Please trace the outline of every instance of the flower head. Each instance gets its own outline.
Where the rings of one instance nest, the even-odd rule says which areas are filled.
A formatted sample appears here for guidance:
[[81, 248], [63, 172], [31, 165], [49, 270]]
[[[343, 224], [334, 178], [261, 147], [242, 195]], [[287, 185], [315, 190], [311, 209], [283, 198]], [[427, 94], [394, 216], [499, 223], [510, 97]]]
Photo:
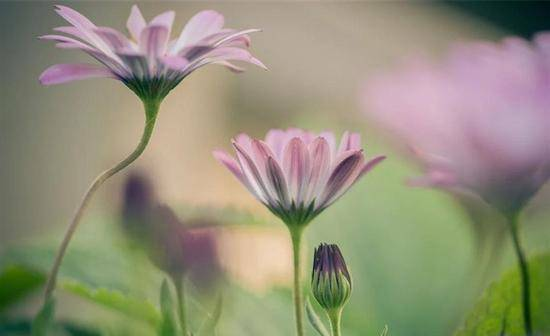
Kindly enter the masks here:
[[238, 30], [223, 28], [225, 18], [215, 11], [209, 10], [200, 12], [190, 19], [177, 39], [171, 40], [170, 35], [175, 14], [172, 10], [157, 16], [147, 23], [137, 6], [133, 6], [127, 22], [130, 38], [113, 28], [97, 26], [80, 13], [66, 6], [58, 5], [55, 11], [71, 25], [54, 28], [58, 34], [43, 35], [40, 39], [53, 40], [60, 49], [79, 49], [98, 61], [102, 65], [82, 64], [56, 64], [44, 71], [40, 77], [40, 83], [48, 85], [96, 77], [105, 77], [119, 79], [142, 99], [162, 99], [187, 76], [196, 69], [211, 63], [223, 65], [234, 71], [239, 72], [244, 70], [235, 65], [230, 61], [244, 61], [266, 68], [262, 63], [251, 55], [247, 49], [250, 43], [248, 35], [258, 29]]
[[217, 224], [209, 220], [200, 218], [184, 221], [180, 220], [173, 210], [164, 205], [160, 205], [155, 197], [153, 188], [147, 179], [141, 176], [133, 175], [128, 180], [125, 187], [124, 199], [122, 213], [122, 223], [124, 230], [133, 240], [137, 242], [139, 247], [145, 250], [153, 263], [162, 270], [173, 276], [180, 276], [185, 275], [200, 289], [209, 289], [213, 287], [221, 275], [221, 264], [218, 252], [217, 239], [218, 233], [216, 229]]
[[445, 61], [435, 64], [423, 59], [415, 59], [403, 68], [375, 78], [368, 82], [364, 97], [366, 112], [395, 138], [407, 146], [424, 168], [426, 174], [414, 183], [476, 194], [504, 213], [514, 213], [521, 209], [546, 181], [550, 175], [550, 34], [544, 34], [537, 37], [533, 43], [517, 38], [509, 38], [499, 43], [481, 42], [456, 45]]
[[352, 289], [352, 280], [344, 259], [338, 246], [333, 244], [321, 244], [315, 251], [314, 255], [312, 277], [311, 283], [312, 293], [322, 308], [329, 310], [341, 309], [349, 299]]
[[380, 156], [366, 162], [361, 146], [359, 134], [346, 132], [337, 148], [334, 134], [327, 132], [318, 135], [299, 129], [280, 130], [276, 129], [268, 132], [264, 141], [251, 138], [244, 134], [238, 135], [232, 142], [236, 151], [237, 159], [222, 151], [215, 151], [214, 156], [232, 172], [249, 190], [253, 195], [289, 226], [298, 226], [307, 224], [312, 219], [341, 196], [361, 177], [385, 158]]

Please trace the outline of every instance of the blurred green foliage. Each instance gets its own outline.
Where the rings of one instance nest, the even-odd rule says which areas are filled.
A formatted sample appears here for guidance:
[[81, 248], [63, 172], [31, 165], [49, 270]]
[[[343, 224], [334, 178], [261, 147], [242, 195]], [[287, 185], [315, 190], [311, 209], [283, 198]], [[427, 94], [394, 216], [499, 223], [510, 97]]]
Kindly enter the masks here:
[[[354, 292], [343, 314], [343, 333], [347, 336], [378, 335], [387, 323], [391, 336], [433, 336], [452, 335], [462, 322], [464, 312], [470, 310], [482, 286], [478, 272], [483, 268], [473, 239], [470, 221], [453, 199], [438, 191], [407, 188], [402, 185], [403, 178], [411, 174], [404, 163], [391, 158], [384, 165], [384, 172], [375, 170], [332, 207], [328, 209], [310, 224], [306, 232], [307, 274], [311, 266], [312, 248], [320, 242], [336, 243], [341, 246], [354, 280]], [[154, 336], [160, 319], [159, 290], [164, 276], [141, 255], [129, 252], [127, 241], [118, 233], [116, 220], [103, 215], [88, 217], [72, 244], [62, 267], [59, 294], [68, 293], [87, 302], [68, 300], [67, 294], [59, 296], [57, 322], [86, 327], [84, 331], [111, 336], [123, 335]], [[264, 293], [252, 293], [235, 283], [230, 283], [224, 292], [223, 307], [218, 326], [220, 336], [286, 336], [293, 334], [291, 295], [290, 288], [276, 287]], [[0, 279], [17, 279], [18, 290], [3, 292], [0, 319], [3, 330], [18, 324], [18, 316], [31, 316], [23, 310], [34, 299], [32, 294], [24, 301], [25, 294], [35, 293], [51, 264], [57, 238], [46, 237], [31, 243], [20, 244], [5, 249], [0, 257]], [[199, 209], [184, 207], [177, 212], [185, 218], [208, 214], [229, 225], [256, 226], [283, 225], [271, 217], [252, 216], [234, 209]], [[526, 217], [522, 227], [528, 251], [548, 249], [548, 228], [544, 215]], [[213, 306], [203, 307], [201, 301], [191, 300], [189, 310], [193, 330], [199, 330], [207, 314], [216, 315]], [[515, 261], [505, 245], [498, 251], [506, 268], [515, 267]], [[493, 261], [493, 276], [498, 275], [501, 268]], [[308, 326], [308, 336], [316, 335], [314, 329]], [[12, 332], [5, 335], [29, 335]], [[369, 148], [369, 154], [380, 150]]]
[[[469, 313], [465, 323], [455, 336], [492, 336], [496, 335], [517, 336], [525, 335], [523, 323], [520, 288], [520, 279], [517, 269], [506, 273], [501, 279], [490, 286], [486, 291], [480, 301], [476, 304], [474, 309]], [[534, 328], [537, 335], [550, 335], [550, 287], [547, 283], [550, 279], [550, 255], [542, 255], [531, 259], [529, 266], [533, 301], [532, 306], [534, 317]]]

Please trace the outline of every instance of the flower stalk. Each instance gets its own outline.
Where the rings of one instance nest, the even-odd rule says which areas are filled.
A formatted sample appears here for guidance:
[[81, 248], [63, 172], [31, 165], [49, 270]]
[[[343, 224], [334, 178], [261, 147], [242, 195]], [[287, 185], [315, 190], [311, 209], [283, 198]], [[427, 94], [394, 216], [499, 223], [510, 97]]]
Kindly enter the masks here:
[[297, 336], [304, 336], [303, 315], [303, 298], [301, 280], [302, 267], [301, 260], [301, 244], [304, 228], [303, 226], [297, 226], [293, 227], [289, 226], [289, 229], [292, 242], [293, 252], [293, 270], [294, 274], [293, 291], [293, 296], [295, 309], [295, 319]]
[[138, 158], [139, 158], [146, 148], [152, 135], [156, 119], [160, 105], [160, 101], [156, 100], [143, 100], [146, 118], [145, 125], [141, 139], [134, 151], [123, 160], [113, 167], [105, 171], [98, 175], [87, 190], [79, 205], [76, 210], [72, 220], [69, 225], [57, 252], [53, 265], [47, 280], [44, 295], [44, 302], [47, 302], [52, 296], [55, 288], [59, 270], [69, 244], [79, 224], [86, 209], [95, 193], [108, 179], [127, 167]]
[[517, 257], [520, 275], [521, 283], [522, 308], [525, 332], [527, 336], [532, 336], [533, 334], [530, 291], [530, 278], [528, 266], [528, 262], [522, 247], [519, 235], [519, 213], [515, 213], [508, 218], [510, 230], [513, 242], [514, 250]]
[[341, 336], [341, 322], [342, 308], [338, 308], [328, 311], [327, 312], [327, 316], [328, 315], [331, 327], [332, 336]]

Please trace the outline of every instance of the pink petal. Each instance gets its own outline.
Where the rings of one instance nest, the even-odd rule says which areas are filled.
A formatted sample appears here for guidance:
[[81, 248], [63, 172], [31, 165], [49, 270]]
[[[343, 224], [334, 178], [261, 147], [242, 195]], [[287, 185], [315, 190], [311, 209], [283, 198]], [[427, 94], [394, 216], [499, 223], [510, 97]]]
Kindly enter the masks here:
[[279, 129], [270, 129], [266, 135], [265, 141], [274, 153], [276, 158], [280, 161], [282, 160], [282, 154], [285, 147], [287, 138], [286, 134], [283, 130]]
[[269, 147], [263, 142], [257, 139], [253, 139], [251, 145], [251, 155], [258, 170], [262, 179], [262, 180], [266, 181], [266, 189], [270, 198], [277, 199], [278, 194], [276, 189], [270, 186], [270, 179], [268, 175], [268, 169], [267, 165], [268, 158], [273, 158], [273, 154]]
[[168, 41], [168, 29], [164, 26], [149, 26], [145, 28], [142, 32], [140, 39], [140, 50], [146, 54], [151, 65], [155, 63], [157, 58], [165, 53], [166, 48]]
[[251, 150], [252, 139], [246, 134], [245, 133], [241, 133], [236, 136], [235, 135], [234, 141], [242, 147], [245, 151], [250, 152]]
[[168, 11], [158, 15], [150, 21], [149, 26], [153, 26], [160, 25], [166, 27], [168, 31], [168, 35], [170, 35], [175, 16], [175, 12], [173, 11]]
[[132, 37], [136, 42], [140, 41], [140, 38], [142, 31], [146, 26], [146, 22], [142, 14], [137, 5], [133, 5], [131, 11], [130, 15], [127, 22], [127, 28], [129, 32]]
[[61, 5], [56, 5], [56, 12], [61, 16], [68, 22], [74, 26], [79, 29], [82, 28], [86, 30], [90, 30], [96, 27], [90, 20], [83, 15], [69, 7]]
[[381, 155], [383, 156], [378, 156], [365, 163], [361, 171], [357, 180], [364, 175], [370, 171], [381, 162], [385, 160], [386, 158], [386, 156], [385, 156]]
[[213, 153], [214, 157], [221, 163], [226, 166], [231, 173], [242, 183], [243, 183], [248, 189], [249, 185], [237, 161], [230, 155], [224, 151], [220, 150], [215, 150]]
[[77, 80], [81, 80], [91, 78], [103, 77], [112, 78], [116, 78], [111, 71], [103, 67], [87, 64], [58, 64], [50, 67], [43, 72], [39, 78], [40, 83], [44, 85], [51, 85], [64, 83]]
[[[233, 41], [236, 39], [240, 39], [244, 42], [244, 46], [248, 47], [250, 41], [246, 34], [248, 34], [262, 31], [259, 29], [248, 29], [246, 30], [238, 31], [223, 38], [215, 43], [214, 46], [217, 47], [223, 45], [224, 45]], [[246, 37], [245, 39], [241, 39], [242, 37]]]
[[262, 62], [255, 58], [246, 50], [238, 48], [228, 47], [214, 49], [204, 55], [199, 59], [190, 67], [190, 71], [193, 71], [201, 67], [211, 63], [215, 63], [221, 61], [242, 61], [250, 63], [258, 66], [267, 71], [267, 68]]
[[49, 34], [47, 35], [43, 35], [38, 37], [39, 39], [44, 40], [50, 40], [58, 42], [64, 42], [79, 43], [88, 46], [90, 46], [78, 40], [71, 37], [64, 36], [64, 35]]
[[99, 27], [95, 29], [94, 28], [94, 32], [106, 42], [113, 50], [130, 49], [131, 47], [130, 41], [123, 34], [116, 30], [112, 28], [108, 27]]
[[205, 37], [218, 32], [221, 30], [224, 24], [224, 16], [217, 12], [212, 10], [206, 10], [198, 13], [190, 19], [183, 29], [178, 39], [172, 49], [172, 53], [177, 53], [184, 47], [196, 43]]
[[287, 145], [284, 151], [283, 158], [283, 170], [287, 180], [291, 197], [297, 206], [301, 205], [305, 195], [306, 190], [306, 186], [309, 180], [310, 170], [310, 161], [309, 154], [303, 141], [299, 138], [295, 136]]
[[254, 191], [259, 200], [267, 204], [274, 204], [274, 200], [269, 198], [269, 194], [266, 187], [261, 175], [254, 161], [241, 145], [234, 141], [233, 145], [236, 150], [238, 159], [242, 170], [244, 175]]
[[97, 48], [108, 56], [116, 59], [116, 56], [109, 47], [93, 30], [97, 28], [91, 21], [81, 14], [74, 10], [68, 7], [60, 5], [56, 5], [56, 12], [75, 27], [75, 28], [79, 30], [82, 37], [87, 42], [91, 44]]
[[72, 35], [82, 40], [85, 40], [86, 38], [85, 36], [80, 30], [73, 26], [63, 26], [61, 27], [57, 27], [53, 29], [54, 31], [61, 32], [63, 33]]
[[318, 206], [322, 208], [326, 207], [332, 203], [342, 195], [352, 185], [359, 175], [363, 167], [364, 157], [361, 151], [349, 151], [343, 153], [338, 161], [338, 163], [330, 175], [321, 199]]
[[224, 66], [234, 73], [241, 73], [245, 71], [245, 69], [241, 67], [235, 65], [229, 62], [225, 61], [219, 61], [217, 62], [213, 62], [214, 64], [218, 64]]
[[308, 185], [308, 190], [306, 198], [306, 204], [308, 204], [315, 199], [319, 199], [321, 195], [320, 194], [328, 179], [331, 167], [331, 154], [330, 147], [326, 140], [321, 137], [317, 137], [308, 147], [308, 151], [311, 156], [311, 176]]
[[267, 161], [267, 167], [266, 165], [267, 175], [267, 179], [269, 188], [275, 192], [276, 197], [279, 201], [282, 206], [286, 208], [290, 205], [289, 198], [287, 183], [285, 179], [284, 174], [280, 166], [277, 162], [273, 157], [269, 157]]
[[360, 150], [361, 148], [361, 139], [359, 134], [357, 133], [351, 133], [347, 131], [343, 134], [341, 141], [338, 151], [338, 153], [342, 153], [346, 151], [353, 150]]
[[165, 57], [161, 57], [161, 60], [165, 65], [174, 70], [181, 71], [185, 70], [189, 64], [188, 60], [182, 57], [178, 56], [163, 56]]
[[331, 132], [326, 131], [321, 133], [318, 136], [324, 138], [327, 142], [329, 146], [330, 150], [331, 153], [334, 158], [336, 157], [336, 140], [334, 134]]

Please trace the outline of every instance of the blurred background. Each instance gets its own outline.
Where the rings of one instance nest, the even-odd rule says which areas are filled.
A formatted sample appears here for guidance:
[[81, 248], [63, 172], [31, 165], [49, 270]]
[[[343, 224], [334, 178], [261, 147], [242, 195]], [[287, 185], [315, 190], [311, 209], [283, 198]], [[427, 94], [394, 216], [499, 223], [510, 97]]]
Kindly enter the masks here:
[[[228, 28], [263, 28], [252, 36], [252, 52], [270, 68], [269, 73], [252, 67], [238, 77], [220, 67], [209, 66], [187, 78], [163, 103], [153, 138], [145, 154], [130, 169], [150, 176], [159, 199], [175, 209], [212, 207], [250, 213], [259, 226], [237, 219], [224, 235], [221, 251], [232, 285], [228, 293], [231, 303], [222, 320], [223, 335], [289, 335], [292, 329], [289, 292], [290, 258], [284, 226], [272, 216], [211, 156], [214, 148], [230, 149], [230, 138], [241, 131], [260, 138], [271, 128], [301, 127], [318, 131], [330, 128], [339, 134], [348, 129], [362, 133], [367, 155], [386, 154], [389, 159], [353, 188], [345, 197], [312, 223], [307, 232], [307, 275], [313, 246], [322, 241], [340, 244], [355, 279], [354, 293], [344, 316], [345, 335], [375, 335], [388, 323], [392, 335], [451, 335], [485, 283], [513, 264], [507, 240], [492, 239], [488, 245], [503, 246], [503, 258], [490, 258], [490, 248], [480, 248], [479, 228], [473, 230], [468, 215], [448, 196], [438, 191], [405, 187], [403, 180], [417, 173], [414, 166], [392, 150], [358, 111], [358, 88], [371, 74], [391, 68], [409, 54], [442, 55], [453, 41], [479, 39], [497, 40], [511, 34], [530, 37], [534, 32], [550, 28], [550, 3], [525, 2], [341, 2], [155, 2], [138, 3], [147, 19], [170, 8], [177, 12], [174, 31], [180, 31], [186, 20], [201, 9], [215, 9], [224, 14]], [[119, 82], [103, 79], [43, 88], [36, 79], [45, 68], [56, 63], [87, 61], [86, 55], [61, 50], [36, 38], [63, 24], [49, 2], [0, 2], [2, 79], [0, 85], [0, 249], [40, 239], [56, 244], [86, 187], [99, 172], [112, 165], [134, 148], [142, 130], [143, 114], [139, 100]], [[95, 247], [106, 241], [106, 228], [119, 213], [126, 172], [110, 180], [97, 195], [78, 235]], [[536, 197], [526, 216], [526, 246], [531, 254], [549, 247], [545, 225], [550, 218], [546, 189]], [[132, 2], [76, 2], [67, 4], [99, 24], [123, 30]], [[75, 318], [91, 321], [106, 313], [69, 297], [65, 300], [83, 310], [95, 312]], [[32, 311], [33, 298], [6, 316]], [[102, 273], [100, 264], [89, 272]]]

